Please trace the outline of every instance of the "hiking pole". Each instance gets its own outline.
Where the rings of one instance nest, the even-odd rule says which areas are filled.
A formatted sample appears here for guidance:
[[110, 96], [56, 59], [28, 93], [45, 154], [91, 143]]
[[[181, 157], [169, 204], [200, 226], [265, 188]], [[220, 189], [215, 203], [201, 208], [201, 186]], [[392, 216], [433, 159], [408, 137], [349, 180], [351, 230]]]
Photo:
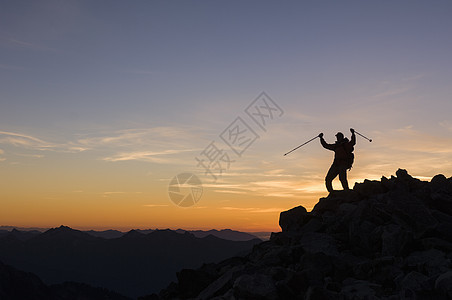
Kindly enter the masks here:
[[288, 152], [283, 155], [285, 156], [290, 153], [307, 144], [315, 139], [319, 137], [320, 136], [317, 136], [304, 143], [300, 145]]
[[370, 142], [372, 142], [372, 139], [370, 139], [365, 136], [361, 134], [355, 130], [354, 132], [362, 137], [366, 139]]

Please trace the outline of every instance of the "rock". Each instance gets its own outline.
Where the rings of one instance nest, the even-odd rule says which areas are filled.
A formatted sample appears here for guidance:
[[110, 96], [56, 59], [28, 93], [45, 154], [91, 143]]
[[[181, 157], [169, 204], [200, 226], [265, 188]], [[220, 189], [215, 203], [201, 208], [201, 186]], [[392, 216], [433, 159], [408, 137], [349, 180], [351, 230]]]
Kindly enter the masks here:
[[435, 175], [431, 180], [430, 183], [433, 190], [448, 190], [450, 186], [450, 184], [447, 178], [442, 174], [437, 174], [439, 175]]
[[354, 279], [355, 278], [350, 278], [343, 281], [343, 287], [340, 293], [347, 299], [381, 299], [375, 295], [377, 295], [377, 291], [381, 289], [381, 286], [367, 281]]
[[449, 215], [440, 211], [434, 210], [432, 210], [432, 216], [438, 221], [438, 225], [436, 226], [435, 230], [439, 233], [440, 237], [444, 238], [445, 240], [452, 241], [452, 215]]
[[311, 286], [306, 293], [305, 298], [307, 300], [339, 300], [343, 298], [344, 297], [342, 297], [336, 293], [334, 293], [325, 289], [321, 287], [315, 286]]
[[246, 274], [241, 276], [236, 279], [233, 285], [234, 292], [234, 296], [239, 299], [278, 299], [278, 296], [276, 288], [273, 282], [270, 277], [263, 274]]
[[413, 240], [412, 233], [407, 231], [403, 230], [401, 226], [396, 224], [389, 224], [383, 227], [383, 232], [381, 237], [382, 239], [382, 244], [381, 251], [382, 255], [387, 255], [392, 256], [399, 255], [407, 245]]
[[321, 220], [320, 218], [314, 217], [313, 217], [300, 229], [300, 233], [316, 232], [321, 230], [324, 225]]
[[415, 271], [421, 272], [430, 277], [441, 274], [449, 269], [450, 261], [448, 260], [443, 252], [435, 249], [431, 249], [424, 251], [417, 251], [410, 254], [404, 261], [405, 266], [412, 270], [417, 270]]
[[191, 269], [184, 269], [176, 274], [178, 279], [179, 284], [178, 285], [178, 289], [182, 296], [186, 298], [195, 297], [216, 278], [204, 271], [197, 272]]
[[411, 271], [413, 272], [408, 273], [402, 280], [400, 284], [401, 289], [404, 290], [409, 290], [415, 293], [420, 291], [424, 289], [424, 285], [425, 285], [429, 278], [421, 273], [415, 271]]
[[253, 250], [244, 257], [215, 264], [210, 268], [204, 268], [179, 275], [179, 283], [170, 289], [174, 294], [158, 294], [163, 299], [185, 298], [189, 297], [201, 299], [391, 299], [450, 299], [452, 282], [452, 178], [447, 179], [442, 175], [437, 175], [429, 182], [421, 181], [410, 176], [406, 170], [400, 169], [390, 178], [382, 177], [381, 182], [367, 180], [356, 185], [352, 191], [330, 193], [329, 197], [321, 198], [311, 212], [300, 206], [281, 213], [279, 223], [283, 232], [273, 233], [270, 240], [254, 246]]
[[313, 207], [312, 213], [314, 216], [322, 214], [325, 212], [330, 211], [335, 212], [342, 203], [346, 203], [355, 202], [359, 200], [359, 194], [351, 190], [348, 191], [335, 191], [329, 194], [329, 196], [324, 198], [319, 199], [319, 202]]
[[218, 296], [224, 293], [232, 287], [232, 282], [233, 274], [239, 272], [245, 267], [241, 266], [236, 266], [228, 271], [219, 278], [213, 282], [202, 291], [197, 297], [197, 299], [210, 299], [216, 296]]
[[432, 215], [430, 211], [420, 199], [413, 195], [396, 193], [391, 195], [391, 197], [388, 201], [388, 204], [392, 210], [393, 218], [396, 223], [408, 230], [413, 232], [416, 237], [423, 235], [427, 230], [432, 229], [439, 223]]
[[446, 296], [448, 299], [452, 299], [452, 271], [448, 271], [441, 275], [436, 279], [435, 286], [435, 290], [439, 291], [442, 295]]
[[300, 229], [307, 220], [308, 216], [306, 209], [302, 206], [299, 206], [286, 211], [280, 213], [280, 217], [279, 224], [283, 232], [286, 231], [296, 231]]
[[325, 233], [321, 233], [311, 232], [312, 233], [307, 233], [301, 236], [299, 242], [305, 251], [312, 253], [323, 253], [329, 256], [338, 256], [339, 254], [337, 243], [335, 239], [331, 236]]
[[405, 181], [409, 181], [413, 180], [413, 177], [408, 174], [407, 170], [403, 169], [398, 169], [396, 172], [397, 179]]
[[377, 194], [381, 194], [387, 192], [388, 188], [381, 182], [377, 181], [371, 181], [366, 179], [363, 183], [357, 183], [354, 188], [354, 191], [358, 192], [361, 196], [366, 197]]

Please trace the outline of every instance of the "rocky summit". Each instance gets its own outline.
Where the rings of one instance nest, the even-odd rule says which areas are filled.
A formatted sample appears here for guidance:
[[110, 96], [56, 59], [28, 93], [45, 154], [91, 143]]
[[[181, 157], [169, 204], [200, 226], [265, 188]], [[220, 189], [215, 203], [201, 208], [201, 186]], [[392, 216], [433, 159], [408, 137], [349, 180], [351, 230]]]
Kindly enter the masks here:
[[323, 299], [452, 299], [452, 179], [438, 174], [429, 182], [416, 179], [400, 168], [392, 178], [383, 177], [380, 181], [365, 181], [354, 186], [353, 190], [335, 192], [320, 200], [310, 213], [302, 205], [281, 213], [279, 223], [283, 231], [272, 235], [270, 240], [254, 246], [253, 250], [245, 256], [232, 258], [216, 264], [207, 264], [196, 270], [185, 269], [177, 273], [178, 282], [172, 284], [157, 295], [143, 297], [150, 299]]

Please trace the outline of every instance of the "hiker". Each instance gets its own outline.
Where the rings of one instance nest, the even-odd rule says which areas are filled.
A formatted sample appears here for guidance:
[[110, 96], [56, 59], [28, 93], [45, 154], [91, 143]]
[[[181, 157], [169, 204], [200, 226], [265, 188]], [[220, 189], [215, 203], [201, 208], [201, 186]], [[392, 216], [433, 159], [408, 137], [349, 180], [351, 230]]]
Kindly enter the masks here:
[[351, 169], [354, 160], [354, 156], [353, 152], [356, 141], [355, 131], [352, 127], [350, 130], [352, 134], [350, 142], [340, 131], [336, 135], [336, 142], [333, 144], [327, 144], [323, 137], [323, 133], [320, 133], [318, 136], [323, 147], [327, 149], [335, 152], [334, 160], [326, 176], [325, 181], [326, 187], [329, 193], [333, 192], [332, 182], [339, 174], [339, 179], [341, 183], [344, 190], [349, 190], [347, 178], [347, 169]]

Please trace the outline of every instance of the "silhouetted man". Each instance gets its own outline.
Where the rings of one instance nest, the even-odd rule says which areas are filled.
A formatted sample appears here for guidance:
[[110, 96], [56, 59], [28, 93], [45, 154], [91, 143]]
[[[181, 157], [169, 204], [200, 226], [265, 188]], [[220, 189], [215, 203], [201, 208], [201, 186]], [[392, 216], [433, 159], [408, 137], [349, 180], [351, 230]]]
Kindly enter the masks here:
[[356, 141], [355, 131], [352, 127], [350, 130], [352, 134], [350, 141], [344, 137], [343, 133], [339, 132], [336, 135], [336, 142], [333, 144], [327, 144], [323, 137], [323, 133], [320, 133], [319, 136], [322, 146], [327, 149], [335, 152], [334, 160], [326, 176], [325, 181], [326, 187], [329, 193], [333, 192], [332, 182], [339, 174], [339, 179], [341, 183], [344, 190], [349, 190], [347, 178], [347, 169], [351, 169], [354, 160], [354, 156], [353, 152]]

